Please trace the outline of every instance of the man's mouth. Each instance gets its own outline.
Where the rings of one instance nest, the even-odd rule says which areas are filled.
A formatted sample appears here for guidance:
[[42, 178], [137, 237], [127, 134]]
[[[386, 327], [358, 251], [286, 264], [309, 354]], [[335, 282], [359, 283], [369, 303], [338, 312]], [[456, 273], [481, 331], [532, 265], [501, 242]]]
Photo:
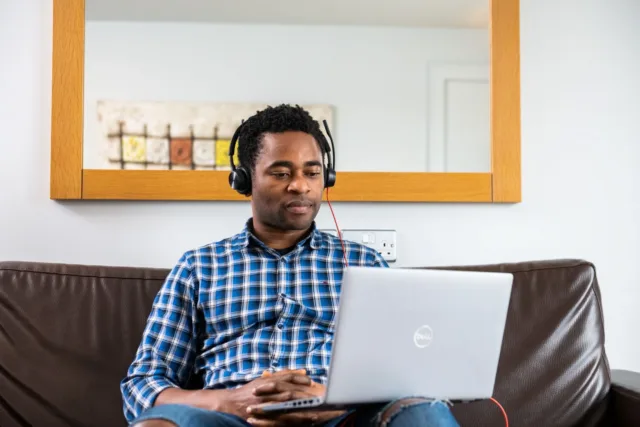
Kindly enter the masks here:
[[304, 214], [310, 211], [311, 209], [311, 203], [307, 202], [303, 202], [295, 201], [296, 202], [291, 202], [286, 205], [286, 209], [290, 212], [296, 214]]

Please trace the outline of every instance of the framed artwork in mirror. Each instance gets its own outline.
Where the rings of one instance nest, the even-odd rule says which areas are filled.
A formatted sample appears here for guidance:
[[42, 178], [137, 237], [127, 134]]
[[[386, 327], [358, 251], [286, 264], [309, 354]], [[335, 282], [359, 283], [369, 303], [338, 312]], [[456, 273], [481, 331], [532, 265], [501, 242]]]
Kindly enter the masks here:
[[363, 13], [355, 0], [342, 0], [340, 17], [333, 16], [331, 1], [310, 11], [295, 0], [277, 0], [278, 7], [258, 1], [193, 0], [157, 7], [153, 1], [53, 0], [52, 106], [50, 199], [60, 200], [248, 200], [229, 187], [229, 143], [236, 128], [251, 115], [269, 105], [286, 103], [302, 105], [319, 123], [326, 119], [335, 142], [337, 181], [330, 194], [333, 201], [364, 202], [446, 202], [519, 203], [521, 199], [519, 0], [471, 0], [454, 4], [446, 0], [394, 1], [383, 9]]

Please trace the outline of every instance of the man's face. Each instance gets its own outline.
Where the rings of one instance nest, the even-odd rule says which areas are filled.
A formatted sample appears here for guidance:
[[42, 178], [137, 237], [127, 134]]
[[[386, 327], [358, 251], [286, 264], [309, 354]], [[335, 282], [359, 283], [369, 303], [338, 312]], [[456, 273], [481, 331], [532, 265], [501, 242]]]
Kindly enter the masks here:
[[255, 219], [272, 228], [283, 230], [303, 230], [308, 228], [316, 217], [320, 207], [324, 182], [321, 151], [317, 142], [313, 136], [303, 132], [288, 131], [283, 133], [268, 133], [263, 136], [262, 149], [258, 156], [253, 177], [252, 200]]

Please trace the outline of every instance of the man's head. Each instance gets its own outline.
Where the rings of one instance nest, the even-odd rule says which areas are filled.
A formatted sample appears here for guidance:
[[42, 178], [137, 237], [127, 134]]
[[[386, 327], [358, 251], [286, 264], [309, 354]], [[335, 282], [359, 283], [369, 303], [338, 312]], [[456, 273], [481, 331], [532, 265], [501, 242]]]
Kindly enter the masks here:
[[307, 229], [315, 218], [320, 207], [324, 185], [324, 159], [323, 136], [318, 123], [305, 110], [298, 106], [281, 105], [276, 107], [269, 107], [255, 114], [243, 124], [238, 136], [238, 156], [240, 164], [251, 173], [251, 192], [254, 221], [273, 229], [286, 231]]

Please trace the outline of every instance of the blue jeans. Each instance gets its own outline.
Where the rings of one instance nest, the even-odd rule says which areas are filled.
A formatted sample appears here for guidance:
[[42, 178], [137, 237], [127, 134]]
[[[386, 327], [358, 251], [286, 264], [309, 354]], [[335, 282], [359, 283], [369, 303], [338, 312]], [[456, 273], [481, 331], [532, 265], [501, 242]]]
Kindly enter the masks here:
[[[348, 427], [460, 427], [446, 403], [439, 401], [428, 401], [424, 400], [418, 403], [414, 402], [404, 405], [399, 401], [390, 403], [386, 405], [373, 405], [349, 412], [343, 416], [334, 419], [324, 423], [320, 427], [336, 427], [341, 426], [346, 417], [349, 417]], [[139, 422], [147, 420], [163, 420], [171, 422], [179, 427], [250, 427], [249, 423], [237, 416], [183, 405], [169, 404], [150, 408], [133, 422], [130, 426], [134, 426]]]

